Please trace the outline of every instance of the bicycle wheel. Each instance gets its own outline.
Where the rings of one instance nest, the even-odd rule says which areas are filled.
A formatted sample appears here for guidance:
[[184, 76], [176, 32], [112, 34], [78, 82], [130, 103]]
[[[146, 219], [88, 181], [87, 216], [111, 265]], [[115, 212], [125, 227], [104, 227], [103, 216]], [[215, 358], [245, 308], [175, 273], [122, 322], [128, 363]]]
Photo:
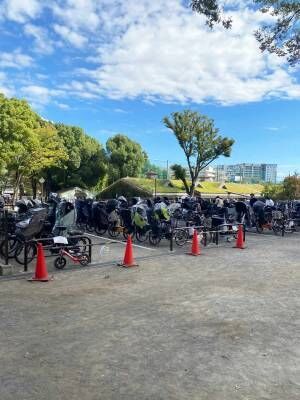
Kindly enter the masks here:
[[296, 232], [296, 230], [294, 222], [290, 220], [286, 220], [284, 223], [284, 232], [287, 233], [292, 233]]
[[160, 234], [158, 233], [154, 233], [151, 231], [150, 230], [149, 237], [149, 241], [151, 245], [157, 246], [160, 242], [162, 238]]
[[282, 226], [275, 221], [274, 223], [273, 221], [272, 228], [272, 229], [275, 235], [279, 235], [282, 231]]
[[[25, 242], [22, 241], [18, 239], [18, 243], [16, 247], [15, 253], [14, 255], [15, 259], [19, 264], [24, 265], [25, 261]], [[33, 243], [29, 243], [31, 244], [27, 244], [27, 263], [29, 263], [33, 260], [37, 253], [37, 249], [35, 244]]]
[[135, 236], [138, 242], [142, 243], [146, 241], [148, 237], [149, 231], [143, 229], [139, 229], [137, 230], [136, 231]]
[[257, 233], [262, 234], [263, 232], [263, 227], [258, 223], [256, 223], [256, 229]]
[[66, 265], [66, 258], [65, 258], [61, 256], [55, 259], [54, 264], [55, 268], [59, 269], [63, 269]]
[[88, 222], [85, 227], [87, 232], [92, 233], [94, 230], [94, 226], [92, 222]]
[[97, 235], [101, 235], [101, 236], [105, 234], [108, 228], [108, 226], [100, 226], [96, 225], [95, 227], [95, 231]]
[[89, 255], [85, 253], [86, 254], [82, 254], [80, 257], [79, 261], [82, 266], [86, 266], [90, 263], [90, 259]]
[[188, 241], [189, 237], [188, 231], [185, 229], [179, 229], [175, 231], [174, 237], [175, 243], [179, 246], [183, 246]]
[[122, 231], [123, 235], [123, 237], [126, 241], [128, 238], [130, 234], [133, 240], [134, 237], [134, 232], [129, 232], [127, 228], [124, 228], [123, 233]]
[[115, 238], [119, 236], [120, 235], [120, 231], [117, 229], [119, 228], [112, 225], [111, 224], [108, 228], [108, 234], [111, 238]]
[[[16, 238], [9, 238], [8, 241], [8, 258], [13, 258], [14, 256], [14, 255], [18, 241]], [[6, 244], [5, 240], [3, 240], [0, 245], [0, 253], [2, 257], [5, 257], [6, 251]]]

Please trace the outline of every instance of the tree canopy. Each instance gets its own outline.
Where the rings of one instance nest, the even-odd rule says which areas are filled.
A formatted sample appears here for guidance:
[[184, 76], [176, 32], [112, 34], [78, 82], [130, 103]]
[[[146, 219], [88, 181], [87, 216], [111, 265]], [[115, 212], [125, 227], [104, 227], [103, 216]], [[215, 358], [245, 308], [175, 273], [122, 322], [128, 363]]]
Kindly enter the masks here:
[[24, 177], [31, 178], [37, 177], [43, 170], [52, 166], [57, 165], [67, 157], [57, 132], [53, 125], [41, 119], [30, 107], [26, 101], [15, 99], [8, 99], [1, 95], [0, 102], [0, 147], [2, 168], [15, 175], [14, 184], [14, 191], [17, 192]]
[[106, 174], [106, 158], [105, 151], [97, 140], [87, 135], [81, 128], [62, 124], [54, 124], [41, 118], [38, 114], [34, 112], [26, 101], [13, 98], [9, 99], [0, 94], [0, 170], [1, 180], [4, 181], [4, 176], [8, 176], [13, 185], [15, 194], [22, 188], [24, 182], [31, 183], [33, 195], [35, 196], [39, 178], [43, 176], [46, 180], [45, 186], [47, 191], [55, 191], [68, 186], [80, 186], [84, 188], [94, 187]]
[[[292, 65], [300, 62], [300, 4], [299, 0], [253, 0], [253, 3], [258, 6], [261, 12], [269, 15], [274, 18], [269, 23], [264, 25], [254, 33], [262, 51], [266, 50], [279, 56], [287, 56], [288, 62]], [[216, 24], [221, 24], [228, 30], [234, 22], [231, 18], [226, 16], [220, 0], [191, 0], [190, 5], [193, 10], [202, 14], [206, 17], [208, 26], [211, 28]]]
[[190, 184], [188, 187], [186, 176], [183, 170], [180, 166], [176, 165], [172, 167], [178, 179], [181, 179], [186, 189], [188, 194], [193, 195], [198, 177], [200, 172], [212, 162], [221, 156], [229, 157], [234, 140], [218, 135], [219, 130], [214, 125], [214, 121], [206, 116], [190, 110], [172, 113], [170, 118], [166, 116], [163, 120], [165, 126], [171, 130], [174, 134], [185, 155], [188, 166]]
[[106, 158], [104, 150], [99, 142], [95, 139], [87, 135], [81, 128], [74, 126], [69, 126], [58, 122], [55, 126], [67, 154], [67, 159], [62, 165], [53, 167], [47, 171], [49, 185], [52, 190], [58, 190], [66, 187], [79, 186], [83, 188], [89, 188], [94, 186], [98, 183], [99, 179], [103, 179], [106, 172]]
[[140, 144], [130, 139], [126, 136], [121, 134], [117, 134], [108, 140], [106, 144], [107, 155], [109, 164], [108, 177], [109, 183], [112, 183], [118, 179], [129, 176], [132, 177], [138, 177], [146, 160], [147, 160], [147, 156], [140, 145]]

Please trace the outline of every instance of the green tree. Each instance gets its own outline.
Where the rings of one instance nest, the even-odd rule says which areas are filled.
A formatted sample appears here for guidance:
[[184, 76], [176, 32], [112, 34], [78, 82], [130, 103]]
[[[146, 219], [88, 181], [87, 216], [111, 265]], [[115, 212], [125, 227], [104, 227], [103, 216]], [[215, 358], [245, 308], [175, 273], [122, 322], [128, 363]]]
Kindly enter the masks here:
[[283, 191], [283, 185], [281, 184], [268, 183], [264, 185], [263, 196], [267, 196], [273, 199], [274, 200], [279, 200], [284, 198]]
[[[300, 2], [297, 0], [253, 0], [253, 3], [257, 5], [262, 13], [268, 14], [273, 18], [270, 23], [263, 26], [255, 32], [255, 36], [259, 43], [262, 51], [266, 50], [277, 55], [288, 57], [288, 62], [292, 65], [300, 62]], [[211, 28], [216, 24], [222, 24], [227, 29], [232, 26], [232, 19], [225, 16], [221, 0], [191, 0], [190, 5], [194, 11], [201, 13], [206, 17], [207, 23]]]
[[99, 181], [103, 179], [106, 173], [106, 158], [104, 150], [99, 142], [95, 139], [87, 135], [80, 127], [70, 126], [60, 123], [54, 124], [67, 156], [66, 161], [52, 168], [46, 170], [47, 178], [47, 191], [51, 190], [56, 191], [66, 187], [79, 186], [83, 188], [90, 188], [97, 185]]
[[290, 200], [296, 200], [300, 199], [300, 177], [296, 172], [293, 176], [289, 176], [284, 179], [282, 186], [283, 191], [282, 189], [283, 198]]
[[[200, 172], [212, 162], [221, 156], [229, 157], [234, 140], [218, 135], [219, 130], [215, 128], [213, 120], [197, 112], [193, 112], [189, 110], [184, 110], [186, 111], [172, 113], [170, 118], [166, 116], [163, 120], [165, 126], [171, 130], [177, 139], [180, 146], [183, 150], [187, 161], [190, 176], [189, 179], [191, 182], [187, 192], [189, 195], [193, 195], [198, 177]], [[177, 167], [177, 172], [183, 173]], [[186, 186], [184, 180], [180, 178], [185, 186]]]
[[40, 126], [41, 120], [37, 114], [33, 112], [27, 102], [23, 100], [14, 99], [8, 99], [1, 95], [0, 106], [0, 149], [2, 161], [2, 168], [4, 166], [9, 172], [14, 174], [14, 197], [15, 199], [23, 178], [31, 173], [36, 164], [36, 154], [39, 153], [39, 139], [37, 134], [37, 130]]
[[111, 138], [107, 141], [106, 146], [108, 161], [109, 165], [108, 174], [108, 178], [109, 184], [119, 179], [127, 176], [134, 177], [138, 177], [140, 174], [143, 166], [147, 157], [140, 144], [130, 139], [124, 135], [118, 134]]
[[186, 193], [190, 193], [190, 188], [188, 182], [185, 168], [178, 164], [175, 164], [171, 166], [171, 170], [173, 171], [175, 179], [180, 180], [183, 182], [184, 187], [186, 191]]
[[53, 124], [46, 122], [42, 121], [40, 128], [36, 129], [35, 133], [38, 139], [36, 147], [35, 152], [32, 156], [34, 161], [29, 172], [29, 177], [31, 181], [32, 190], [34, 199], [36, 196], [38, 179], [45, 174], [48, 169], [55, 166], [60, 168], [68, 159], [68, 155], [64, 147], [63, 142], [59, 136], [57, 131]]
[[153, 164], [147, 159], [142, 167], [141, 176], [145, 177], [149, 171], [152, 171], [156, 173], [159, 180], [160, 179], [167, 179], [167, 170], [166, 168], [162, 168], [159, 166], [155, 164]]

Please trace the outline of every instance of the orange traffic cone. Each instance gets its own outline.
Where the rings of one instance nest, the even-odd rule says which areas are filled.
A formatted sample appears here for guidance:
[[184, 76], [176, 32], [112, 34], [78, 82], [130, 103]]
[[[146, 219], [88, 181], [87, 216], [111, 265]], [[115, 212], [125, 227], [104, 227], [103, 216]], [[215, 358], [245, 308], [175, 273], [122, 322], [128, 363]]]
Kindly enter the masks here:
[[124, 257], [123, 263], [118, 264], [118, 265], [126, 268], [135, 267], [139, 265], [134, 262], [133, 252], [133, 248], [132, 244], [131, 235], [129, 235], [127, 241]]
[[201, 253], [198, 237], [197, 231], [195, 228], [194, 230], [192, 242], [191, 252], [187, 254], [195, 256], [199, 256]]
[[34, 281], [47, 282], [51, 279], [48, 275], [46, 262], [43, 247], [41, 243], [37, 243], [37, 260], [36, 264], [35, 275], [28, 281]]
[[238, 228], [238, 232], [236, 242], [235, 248], [242, 249], [244, 249], [245, 248], [244, 243], [244, 235], [242, 225], [239, 225]]

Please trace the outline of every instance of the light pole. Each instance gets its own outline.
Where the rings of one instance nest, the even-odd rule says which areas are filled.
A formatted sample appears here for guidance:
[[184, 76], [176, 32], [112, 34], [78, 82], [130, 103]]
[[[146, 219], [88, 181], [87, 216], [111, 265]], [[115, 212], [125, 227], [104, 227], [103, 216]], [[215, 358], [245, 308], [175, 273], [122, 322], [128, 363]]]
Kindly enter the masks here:
[[39, 180], [39, 182], [41, 185], [41, 200], [43, 201], [44, 190], [44, 186], [45, 180], [42, 176]]

